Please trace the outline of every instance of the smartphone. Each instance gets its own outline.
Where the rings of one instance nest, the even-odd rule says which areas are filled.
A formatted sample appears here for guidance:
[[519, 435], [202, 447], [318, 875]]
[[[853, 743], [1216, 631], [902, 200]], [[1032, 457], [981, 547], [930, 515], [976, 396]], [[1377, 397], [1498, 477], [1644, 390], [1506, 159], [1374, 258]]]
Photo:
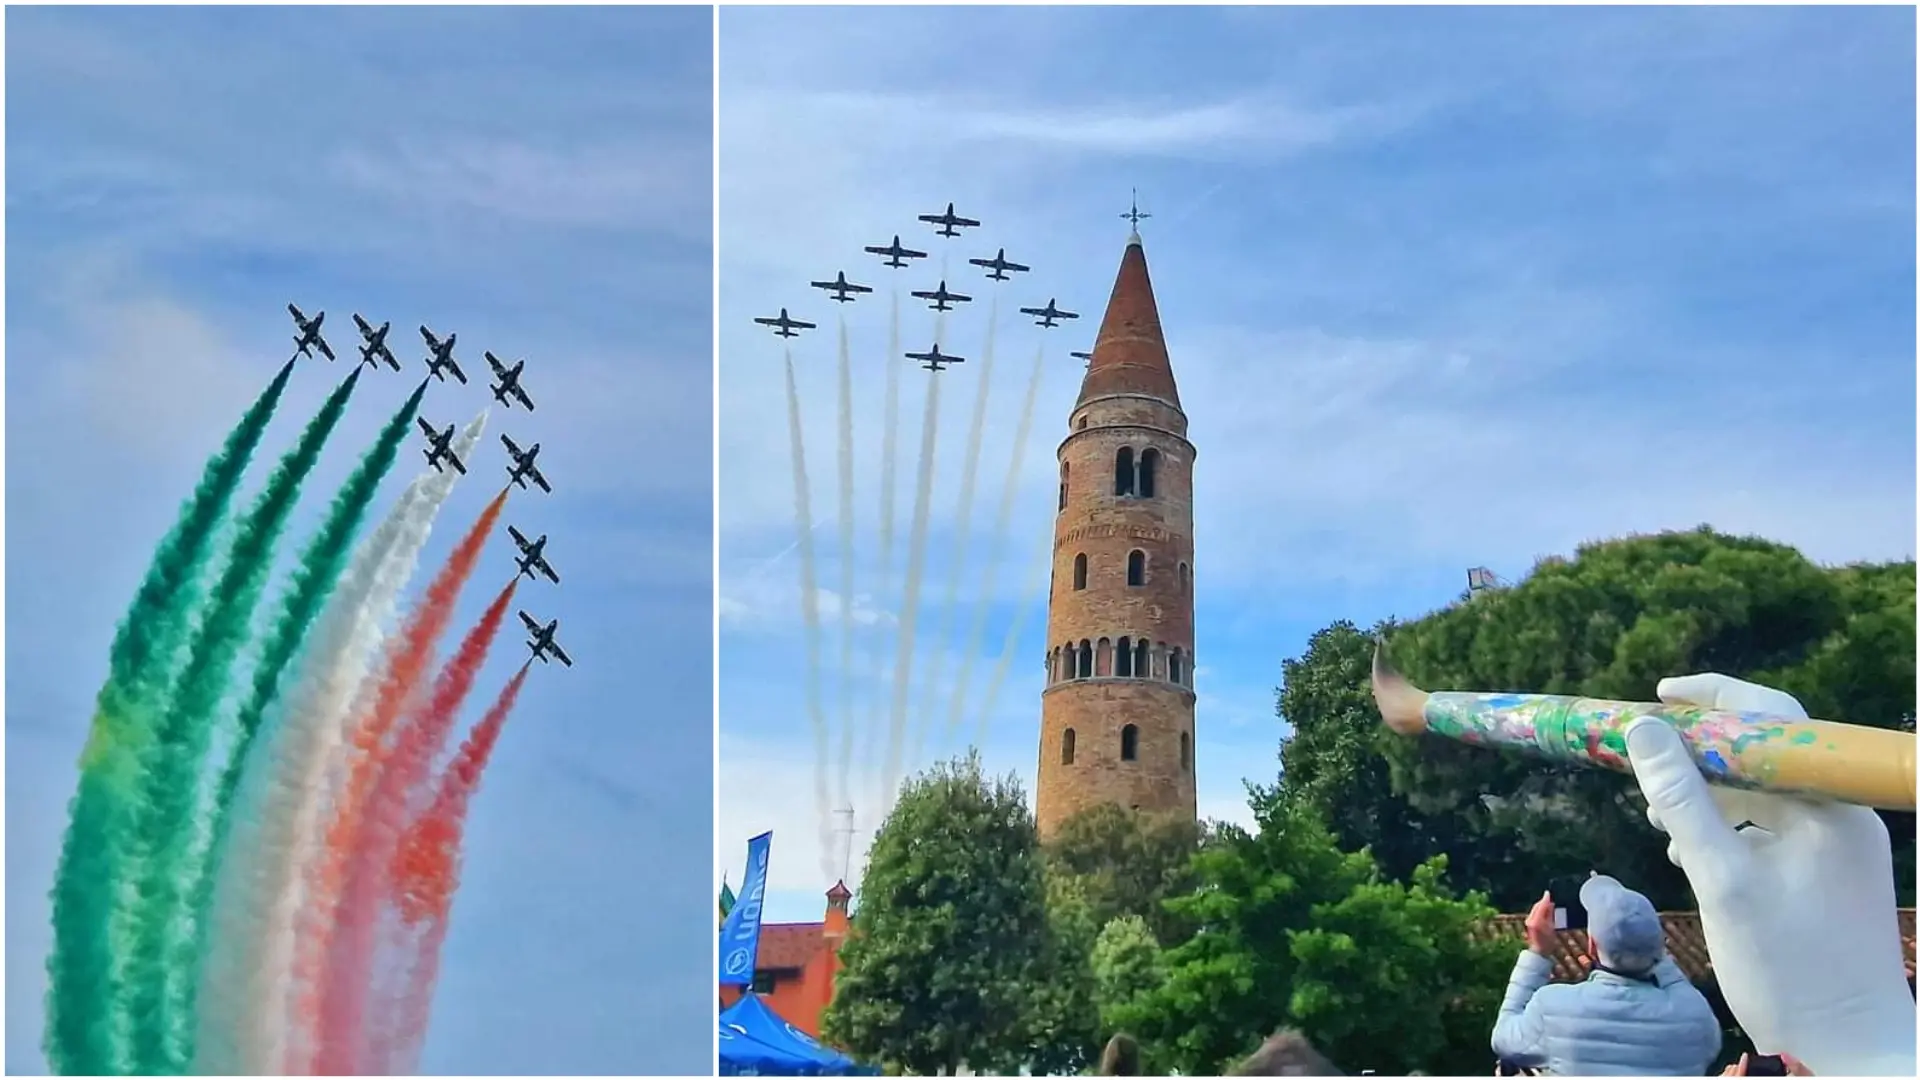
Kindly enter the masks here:
[[1789, 1071], [1783, 1059], [1777, 1055], [1755, 1055], [1749, 1058], [1746, 1076], [1764, 1076], [1783, 1077], [1789, 1075]]
[[1588, 915], [1579, 898], [1580, 888], [1586, 877], [1567, 876], [1551, 879], [1548, 884], [1548, 892], [1556, 907], [1556, 930], [1586, 930], [1588, 923]]

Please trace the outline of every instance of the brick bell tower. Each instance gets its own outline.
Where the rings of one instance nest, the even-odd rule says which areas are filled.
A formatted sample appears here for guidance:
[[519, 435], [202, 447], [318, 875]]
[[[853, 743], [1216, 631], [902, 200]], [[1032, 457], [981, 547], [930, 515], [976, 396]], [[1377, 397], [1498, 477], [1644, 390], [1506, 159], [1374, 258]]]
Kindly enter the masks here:
[[1046, 686], [1043, 695], [1036, 806], [1037, 824], [1043, 840], [1073, 814], [1101, 802], [1148, 811], [1197, 816], [1194, 764], [1192, 472], [1194, 457], [1155, 303], [1141, 237], [1131, 233], [1064, 441], [1058, 446], [1059, 493], [1052, 566]]

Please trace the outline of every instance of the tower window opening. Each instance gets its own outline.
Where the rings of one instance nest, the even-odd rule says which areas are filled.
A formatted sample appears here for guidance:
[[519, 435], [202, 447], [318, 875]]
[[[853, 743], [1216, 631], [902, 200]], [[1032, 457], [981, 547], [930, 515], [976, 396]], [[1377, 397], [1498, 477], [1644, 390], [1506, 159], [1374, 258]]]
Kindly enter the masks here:
[[1137, 494], [1142, 498], [1152, 498], [1155, 494], [1155, 483], [1160, 454], [1156, 449], [1148, 448], [1140, 453], [1138, 460]]
[[1068, 500], [1070, 463], [1062, 462], [1061, 466], [1058, 501], [1058, 508], [1063, 511], [1066, 507]]
[[1127, 584], [1131, 587], [1139, 587], [1144, 585], [1146, 573], [1146, 556], [1144, 552], [1137, 549], [1129, 553], [1127, 565]]
[[1178, 566], [1178, 584], [1180, 592], [1184, 594], [1188, 591], [1190, 584], [1190, 569], [1187, 563], [1181, 562]]
[[[1180, 768], [1184, 772], [1191, 768], [1191, 745], [1189, 733], [1181, 732], [1179, 742]], [[1071, 729], [1069, 729], [1067, 739], [1069, 764], [1070, 763], [1072, 739]]]
[[1122, 636], [1118, 641], [1115, 657], [1115, 675], [1123, 677], [1130, 677], [1134, 675], [1132, 638]]
[[1121, 730], [1121, 757], [1123, 761], [1133, 761], [1137, 759], [1138, 747], [1138, 727], [1133, 724], [1128, 724]]
[[1094, 675], [1099, 676], [1108, 676], [1113, 674], [1113, 666], [1112, 645], [1110, 639], [1103, 637], [1097, 641], [1094, 668]]
[[1069, 727], [1064, 730], [1061, 751], [1061, 764], [1065, 766], [1073, 764], [1075, 754], [1076, 734], [1074, 729]]
[[1083, 590], [1087, 587], [1088, 562], [1086, 554], [1080, 553], [1075, 556], [1073, 574], [1073, 587], [1075, 591]]
[[1168, 670], [1168, 677], [1171, 682], [1183, 686], [1185, 682], [1184, 658], [1180, 649], [1176, 647], [1169, 653]]
[[1081, 639], [1077, 652], [1075, 668], [1077, 678], [1087, 678], [1092, 676], [1093, 670], [1093, 648], [1091, 642], [1086, 639]]
[[1085, 430], [1088, 425], [1088, 418], [1084, 416], [1079, 418], [1076, 426], [1078, 430]]
[[1116, 457], [1114, 495], [1119, 496], [1129, 496], [1134, 494], [1136, 474], [1136, 469], [1133, 451], [1131, 447], [1123, 447], [1118, 450]]
[[1135, 677], [1146, 678], [1152, 675], [1150, 651], [1148, 642], [1143, 638], [1135, 642], [1133, 666], [1133, 673]]

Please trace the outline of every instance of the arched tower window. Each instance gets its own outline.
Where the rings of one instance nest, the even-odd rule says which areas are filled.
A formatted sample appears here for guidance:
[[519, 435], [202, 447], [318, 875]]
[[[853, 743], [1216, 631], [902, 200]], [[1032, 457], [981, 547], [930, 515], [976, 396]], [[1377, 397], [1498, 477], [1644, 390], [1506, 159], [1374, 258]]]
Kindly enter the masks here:
[[1068, 501], [1070, 464], [1062, 461], [1060, 472], [1058, 507], [1061, 511], [1065, 509]]
[[1115, 675], [1123, 677], [1130, 677], [1134, 675], [1133, 662], [1134, 651], [1131, 637], [1122, 637], [1118, 639], [1115, 655]]
[[[1075, 730], [1071, 727], [1064, 729], [1061, 750], [1061, 765], [1072, 765], [1074, 761], [1076, 737]], [[1183, 741], [1183, 751], [1185, 745]]]
[[1136, 677], [1144, 678], [1151, 677], [1152, 671], [1149, 644], [1144, 638], [1137, 641], [1134, 649], [1133, 672]]
[[[1180, 767], [1183, 773], [1191, 768], [1191, 748], [1190, 737], [1188, 733], [1182, 732], [1179, 739]], [[1068, 751], [1067, 755], [1069, 764], [1071, 759], [1072, 731], [1068, 728], [1067, 741]]]
[[1112, 645], [1110, 639], [1103, 637], [1096, 644], [1094, 667], [1094, 675], [1103, 677], [1113, 674]]
[[1143, 498], [1152, 498], [1155, 494], [1155, 486], [1160, 455], [1156, 449], [1148, 448], [1139, 453], [1138, 468], [1137, 494]]
[[1075, 668], [1077, 678], [1087, 678], [1093, 675], [1093, 647], [1090, 641], [1082, 638], [1078, 646]]
[[1087, 583], [1088, 561], [1085, 553], [1075, 555], [1073, 574], [1073, 587], [1074, 591], [1085, 590]]
[[1144, 585], [1146, 573], [1146, 554], [1142, 551], [1137, 549], [1129, 552], [1127, 564], [1127, 584], [1131, 587], [1139, 587]]
[[1128, 496], [1134, 494], [1136, 474], [1136, 468], [1133, 450], [1129, 447], [1123, 447], [1118, 450], [1116, 457], [1114, 495], [1119, 496]]
[[1190, 569], [1187, 563], [1181, 562], [1178, 567], [1178, 584], [1180, 592], [1183, 594], [1188, 591], [1190, 584]]
[[1138, 745], [1138, 727], [1133, 724], [1128, 724], [1121, 730], [1121, 757], [1123, 761], [1133, 761], [1137, 759]]
[[1169, 681], [1184, 686], [1184, 658], [1180, 649], [1176, 647], [1169, 653], [1168, 668], [1168, 675]]

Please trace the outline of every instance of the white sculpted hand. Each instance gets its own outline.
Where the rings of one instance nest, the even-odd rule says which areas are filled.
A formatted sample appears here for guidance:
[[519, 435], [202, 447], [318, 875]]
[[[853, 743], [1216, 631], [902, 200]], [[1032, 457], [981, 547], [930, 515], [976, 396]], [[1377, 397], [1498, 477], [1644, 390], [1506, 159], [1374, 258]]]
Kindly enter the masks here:
[[[1709, 786], [1672, 728], [1654, 717], [1631, 723], [1626, 733], [1629, 757], [1655, 827], [1670, 835], [1669, 858], [1685, 871], [1699, 904], [1702, 927], [1718, 982], [1732, 1011], [1760, 1053], [1792, 1053], [1817, 1075], [1915, 1075], [1915, 1006], [1905, 981], [1888, 832], [1869, 808]], [[1804, 706], [1786, 693], [1716, 674], [1663, 679], [1656, 693], [1666, 703], [1805, 718]]]

